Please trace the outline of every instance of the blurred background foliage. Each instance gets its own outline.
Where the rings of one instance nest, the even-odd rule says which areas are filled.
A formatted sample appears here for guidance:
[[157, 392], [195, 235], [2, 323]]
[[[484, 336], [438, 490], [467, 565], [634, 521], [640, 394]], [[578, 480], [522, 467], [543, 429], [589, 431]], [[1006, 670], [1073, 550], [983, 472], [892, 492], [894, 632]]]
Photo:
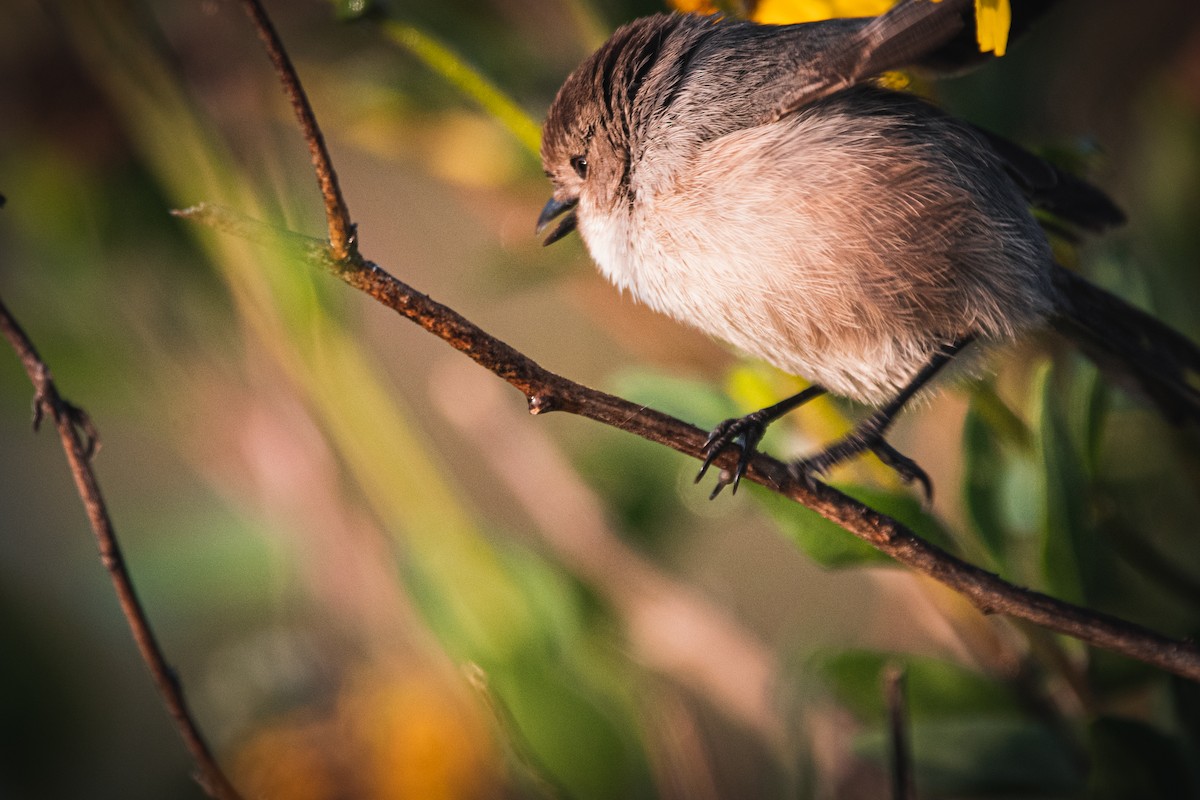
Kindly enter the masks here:
[[[251, 797], [880, 797], [887, 780], [880, 673], [886, 663], [906, 666], [921, 797], [1196, 797], [1200, 791], [1200, 690], [1194, 685], [1024, 625], [985, 617], [940, 586], [906, 572], [809, 512], [750, 488], [710, 503], [690, 459], [572, 417], [529, 418], [521, 397], [435, 340], [276, 248], [215, 234], [172, 218], [167, 210], [207, 200], [312, 236], [325, 230], [304, 147], [252, 30], [232, 1], [15, 3], [0, 28], [0, 292], [48, 359], [65, 394], [91, 411], [104, 436], [97, 466], [138, 586], [205, 729], [237, 784]], [[663, 8], [652, 0], [448, 0], [438, 3], [310, 2], [271, 6], [325, 130], [366, 255], [557, 371], [708, 425], [775, 400], [802, 385], [634, 306], [596, 276], [576, 239], [543, 251], [530, 229], [548, 189], [533, 152], [537, 122], [567, 72], [622, 21]], [[983, 378], [962, 381], [906, 416], [895, 441], [933, 474], [938, 498], [930, 510], [869, 461], [836, 472], [834, 482], [950, 549], [1009, 578], [1182, 636], [1200, 632], [1200, 470], [1194, 434], [1172, 430], [1049, 336], [989, 357]], [[13, 357], [0, 357], [0, 797], [199, 798], [185, 753], [136, 657], [53, 436], [28, 432], [30, 390]], [[1126, 206], [1130, 225], [1098, 242], [1058, 243], [1061, 257], [1200, 340], [1200, 8], [1186, 0], [1122, 4], [1069, 1], [1004, 59], [964, 77], [915, 86], [967, 117], [1084, 169]], [[802, 452], [839, 433], [860, 410], [824, 399], [772, 432], [772, 452]], [[758, 9], [771, 20], [878, 11], [875, 3], [775, 2]]]

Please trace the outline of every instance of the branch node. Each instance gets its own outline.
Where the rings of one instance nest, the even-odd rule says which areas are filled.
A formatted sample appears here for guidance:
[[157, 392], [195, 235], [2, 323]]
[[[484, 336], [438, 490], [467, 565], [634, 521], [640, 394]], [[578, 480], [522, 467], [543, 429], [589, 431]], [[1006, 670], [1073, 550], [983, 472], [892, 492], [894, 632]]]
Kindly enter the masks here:
[[354, 227], [345, 201], [325, 141], [306, 93], [274, 25], [259, 0], [243, 0], [243, 5], [265, 48], [283, 88], [289, 99], [308, 145], [315, 174], [324, 201], [329, 234], [329, 246], [337, 261], [349, 259], [355, 254]]
[[64, 399], [62, 402], [64, 410], [74, 429], [82, 441], [84, 458], [90, 462], [99, 451], [101, 443], [99, 432], [89, 414], [84, 409], [69, 402]]
[[531, 415], [537, 415], [546, 413], [559, 409], [559, 404], [555, 397], [547, 394], [527, 395], [528, 410]]
[[32, 400], [32, 428], [35, 433], [39, 432], [42, 424], [48, 412], [51, 412], [50, 405], [42, 389], [39, 387], [35, 389]]

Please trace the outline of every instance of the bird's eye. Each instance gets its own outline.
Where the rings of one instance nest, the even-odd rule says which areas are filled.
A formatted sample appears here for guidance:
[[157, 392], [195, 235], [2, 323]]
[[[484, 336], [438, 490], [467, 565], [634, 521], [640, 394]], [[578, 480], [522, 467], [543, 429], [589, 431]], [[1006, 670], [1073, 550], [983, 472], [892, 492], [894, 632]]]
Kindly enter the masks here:
[[586, 158], [582, 156], [576, 156], [571, 158], [569, 163], [579, 177], [583, 179], [587, 177], [588, 167], [588, 162]]

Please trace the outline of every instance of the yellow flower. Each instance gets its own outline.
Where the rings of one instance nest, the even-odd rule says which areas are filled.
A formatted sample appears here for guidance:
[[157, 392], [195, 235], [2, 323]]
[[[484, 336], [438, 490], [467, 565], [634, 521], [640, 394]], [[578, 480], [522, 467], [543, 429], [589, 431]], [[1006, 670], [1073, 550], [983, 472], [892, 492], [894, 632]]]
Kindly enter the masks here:
[[894, 5], [894, 0], [760, 0], [752, 17], [755, 21], [766, 24], [782, 24], [815, 21], [834, 18], [875, 16], [884, 13]]
[[[752, 17], [755, 21], [766, 24], [783, 24], [815, 21], [834, 18], [875, 16], [887, 12], [897, 0], [759, 0]], [[1005, 54], [1011, 19], [1010, 0], [975, 0], [977, 38], [981, 52], [994, 52], [997, 57]], [[669, 5], [682, 12], [710, 14], [720, 10], [719, 4], [713, 0], [669, 0]]]
[[715, 3], [710, 0], [670, 0], [670, 5], [677, 10], [686, 13], [709, 14], [715, 13], [720, 10]]
[[996, 56], [1003, 56], [1006, 51], [1007, 40], [1011, 22], [1011, 9], [1009, 0], [975, 0], [976, 25], [978, 42], [981, 52], [994, 52]]

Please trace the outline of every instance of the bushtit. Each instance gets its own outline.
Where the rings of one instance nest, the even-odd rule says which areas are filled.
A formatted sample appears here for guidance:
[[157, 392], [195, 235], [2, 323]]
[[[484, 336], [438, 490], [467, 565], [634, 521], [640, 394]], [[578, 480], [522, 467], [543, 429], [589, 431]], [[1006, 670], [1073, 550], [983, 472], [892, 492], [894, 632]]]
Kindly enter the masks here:
[[1045, 235], [1028, 208], [1031, 203], [1049, 206], [1068, 221], [1096, 230], [1121, 219], [1120, 212], [1097, 190], [1056, 170], [1018, 147], [955, 119], [917, 97], [865, 84], [837, 90], [786, 114], [779, 110], [811, 68], [860, 36], [869, 19], [777, 26], [679, 14], [648, 17], [622, 27], [566, 80], [550, 109], [543, 132], [542, 161], [555, 190], [538, 221], [539, 229], [566, 213], [547, 244], [578, 228], [601, 273], [637, 300], [815, 384], [810, 389], [758, 413], [720, 424], [709, 437], [705, 467], [732, 445], [742, 450], [732, 478], [735, 489], [768, 423], [825, 390], [879, 408], [847, 436], [792, 467], [805, 480], [860, 452], [872, 450], [907, 479], [930, 485], [923, 471], [883, 439], [894, 416], [940, 369], [969, 344], [1005, 341], [1051, 323], [1104, 360], [1118, 362], [1172, 419], [1200, 419], [1200, 393], [1186, 378], [1200, 369], [1200, 351], [1180, 335], [1055, 263]]

